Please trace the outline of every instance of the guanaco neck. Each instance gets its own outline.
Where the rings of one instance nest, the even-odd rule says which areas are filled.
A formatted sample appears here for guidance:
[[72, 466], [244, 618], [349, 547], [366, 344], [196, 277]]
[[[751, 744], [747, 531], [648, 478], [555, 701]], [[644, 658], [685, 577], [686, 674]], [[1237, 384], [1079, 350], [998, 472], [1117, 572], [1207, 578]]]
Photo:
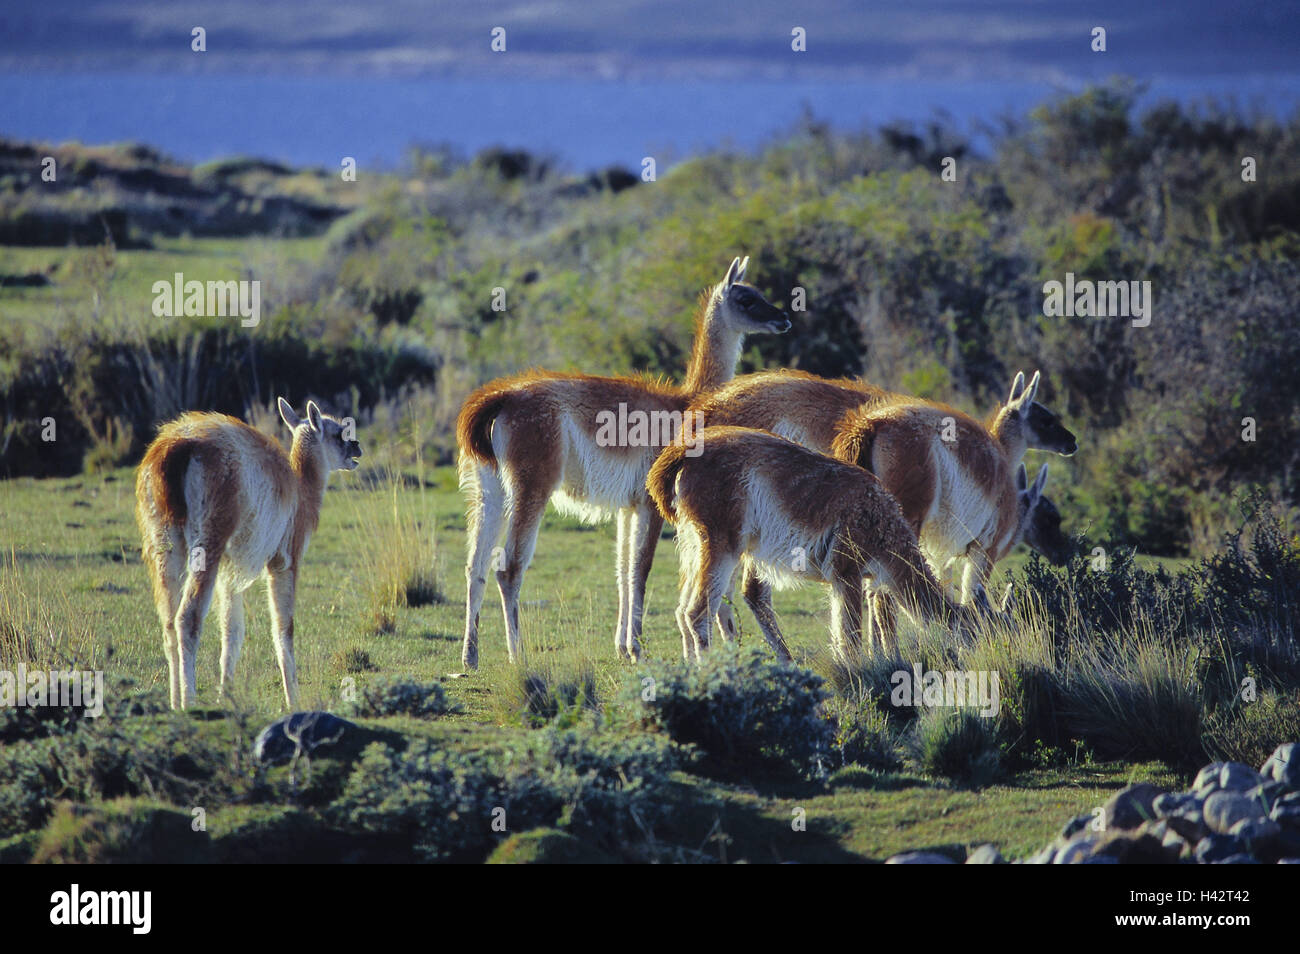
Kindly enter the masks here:
[[306, 535], [314, 532], [318, 523], [328, 473], [328, 469], [321, 461], [317, 442], [314, 437], [295, 436], [290, 454], [291, 466], [299, 482], [299, 500], [295, 523], [295, 536], [299, 541]]
[[986, 426], [990, 434], [998, 444], [1010, 464], [1014, 467], [1023, 459], [1028, 448], [1024, 435], [1023, 427], [1010, 424], [1010, 415], [1004, 405]]
[[684, 388], [692, 396], [728, 383], [734, 377], [736, 365], [739, 359], [743, 334], [724, 327], [720, 314], [722, 299], [720, 285], [703, 304], [697, 321], [692, 353], [687, 372]]

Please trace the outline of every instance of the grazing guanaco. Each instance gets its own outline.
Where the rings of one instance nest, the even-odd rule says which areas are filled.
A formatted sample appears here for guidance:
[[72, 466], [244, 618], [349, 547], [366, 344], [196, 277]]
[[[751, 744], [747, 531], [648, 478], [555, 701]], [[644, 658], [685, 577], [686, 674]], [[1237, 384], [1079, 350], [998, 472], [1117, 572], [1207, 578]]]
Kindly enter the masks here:
[[[768, 430], [828, 455], [846, 423], [856, 415], [892, 405], [925, 406], [941, 411], [941, 418], [971, 420], [961, 412], [906, 395], [890, 392], [856, 379], [825, 379], [797, 371], [784, 370], [745, 375], [699, 397], [689, 409], [703, 414], [706, 426], [730, 425]], [[1027, 385], [1023, 372], [1017, 374], [1007, 401], [990, 416], [984, 428], [1004, 450], [1008, 464], [1014, 469], [1028, 449], [1042, 449], [1069, 456], [1077, 451], [1077, 441], [1053, 412], [1036, 401], [1040, 378], [1037, 371]], [[770, 614], [770, 586], [747, 570], [741, 581], [747, 604], [764, 606]], [[907, 505], [909, 475], [904, 465], [873, 473]], [[724, 638], [732, 638], [738, 631], [729, 600], [722, 601], [717, 624]]]
[[137, 519], [142, 535], [144, 561], [149, 570], [169, 668], [170, 702], [173, 709], [192, 706], [196, 697], [196, 656], [201, 628], [215, 593], [222, 616], [221, 692], [231, 683], [244, 638], [243, 592], [261, 575], [266, 576], [275, 648], [287, 706], [292, 710], [297, 704], [297, 678], [293, 647], [295, 590], [303, 556], [318, 521], [329, 472], [356, 469], [362, 450], [342, 421], [322, 413], [314, 402], [308, 402], [305, 421], [280, 397], [279, 413], [294, 434], [288, 454], [276, 440], [234, 418], [223, 414], [190, 412], [162, 426], [139, 466], [136, 483]]
[[[833, 457], [855, 464], [877, 476], [898, 501], [931, 566], [944, 581], [963, 561], [962, 603], [976, 602], [982, 609], [990, 608], [985, 587], [993, 566], [1022, 538], [1041, 547], [1050, 560], [1063, 560], [1067, 545], [1059, 533], [1059, 511], [1040, 494], [1047, 475], [1045, 466], [1028, 501], [1016, 482], [1026, 442], [1023, 429], [1013, 425], [1014, 415], [1004, 407], [994, 419], [995, 431], [955, 409], [913, 399], [853, 411], [840, 423], [832, 448]], [[882, 642], [893, 642], [892, 627], [881, 598], [872, 600], [872, 627]], [[1026, 533], [1029, 519], [1044, 520], [1036, 509], [1040, 504], [1056, 515], [1056, 537]], [[1020, 377], [1012, 391], [1013, 403], [1031, 392], [1019, 392]]]
[[[749, 258], [733, 260], [723, 280], [702, 296], [692, 353], [683, 387], [641, 377], [605, 377], [535, 371], [489, 383], [467, 397], [457, 422], [460, 482], [468, 498], [468, 532], [466, 621], [462, 660], [467, 669], [477, 668], [479, 616], [489, 565], [494, 563], [502, 601], [508, 655], [512, 663], [520, 658], [518, 599], [524, 575], [532, 557], [542, 514], [549, 499], [560, 511], [595, 523], [617, 513], [616, 577], [620, 603], [614, 646], [620, 656], [639, 659], [645, 587], [663, 521], [645, 493], [645, 477], [661, 448], [694, 432], [694, 418], [685, 414], [692, 397], [732, 379], [746, 334], [787, 332], [791, 322], [752, 286], [742, 282]], [[614, 418], [646, 424], [639, 434], [613, 435]], [[505, 524], [505, 545], [494, 561], [492, 549]]]
[[[864, 576], [897, 593], [903, 606], [925, 619], [953, 623], [960, 614], [928, 567], [900, 506], [873, 475], [855, 465], [833, 459], [773, 434], [745, 428], [707, 427], [696, 436], [703, 453], [692, 458], [681, 443], [665, 450], [651, 467], [646, 486], [662, 515], [676, 524], [682, 584], [676, 615], [687, 659], [708, 647], [711, 622], [742, 561], [769, 584], [784, 585], [800, 578], [830, 583], [832, 648], [837, 658], [848, 662], [860, 648]], [[791, 658], [769, 606], [752, 605], [768, 643], [782, 660]]]

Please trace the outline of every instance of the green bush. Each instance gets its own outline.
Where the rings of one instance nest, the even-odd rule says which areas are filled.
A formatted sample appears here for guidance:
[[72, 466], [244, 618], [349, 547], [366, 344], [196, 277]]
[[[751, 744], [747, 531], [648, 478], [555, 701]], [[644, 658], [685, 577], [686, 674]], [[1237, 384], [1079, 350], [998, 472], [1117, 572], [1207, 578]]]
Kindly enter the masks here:
[[977, 788], [986, 786], [998, 780], [1003, 772], [1001, 751], [994, 722], [975, 711], [966, 709], [926, 708], [913, 725], [910, 743], [912, 758], [918, 770]]
[[143, 799], [120, 799], [98, 803], [92, 806], [76, 805], [65, 801], [58, 803], [40, 838], [32, 859], [32, 863], [79, 864], [148, 864], [207, 863], [212, 860], [210, 840], [206, 830], [195, 831], [189, 811]]
[[359, 688], [359, 697], [351, 705], [352, 714], [362, 717], [377, 717], [403, 715], [422, 717], [439, 716], [454, 710], [448, 700], [442, 682], [418, 683], [400, 676], [379, 681]]
[[533, 732], [498, 749], [462, 752], [441, 748], [427, 740], [413, 741], [403, 753], [378, 744], [368, 748], [354, 770], [340, 798], [331, 807], [330, 818], [344, 830], [384, 836], [407, 846], [421, 860], [480, 860], [507, 833], [557, 825], [613, 852], [627, 853], [666, 810], [662, 791], [679, 760], [669, 744], [649, 736], [625, 737], [589, 729]]
[[817, 778], [829, 770], [834, 730], [821, 709], [828, 698], [821, 676], [800, 668], [771, 661], [759, 650], [730, 643], [712, 647], [700, 663], [651, 662], [625, 677], [617, 698], [617, 710], [625, 717], [642, 726], [664, 732], [677, 743], [699, 747], [708, 769], [728, 775], [765, 772]]

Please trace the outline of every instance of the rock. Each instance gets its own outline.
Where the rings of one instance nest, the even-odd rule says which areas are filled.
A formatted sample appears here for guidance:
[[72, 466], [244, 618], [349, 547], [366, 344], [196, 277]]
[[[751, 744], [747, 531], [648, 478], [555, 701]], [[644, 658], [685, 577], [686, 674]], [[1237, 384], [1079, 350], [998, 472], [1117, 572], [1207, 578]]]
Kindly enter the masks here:
[[1098, 839], [1090, 835], [1085, 835], [1073, 839], [1057, 851], [1053, 860], [1053, 864], [1075, 864], [1080, 863], [1092, 856], [1098, 844]]
[[915, 851], [895, 855], [886, 860], [885, 864], [955, 864], [954, 860], [948, 856], [933, 852]]
[[1267, 813], [1259, 801], [1246, 797], [1242, 792], [1230, 791], [1216, 791], [1206, 799], [1204, 809], [1204, 821], [1210, 829], [1221, 834], [1229, 833], [1234, 825], [1245, 819], [1261, 819], [1267, 817]]
[[1300, 857], [1291, 857], [1289, 858], [1279, 858], [1276, 864], [1300, 864]]
[[1216, 864], [1258, 864], [1261, 863], [1248, 854], [1244, 853], [1238, 853], [1214, 862]]
[[1163, 818], [1191, 810], [1200, 811], [1201, 801], [1193, 793], [1164, 793], [1156, 798], [1153, 803], [1153, 809], [1157, 818]]
[[1234, 824], [1229, 833], [1253, 846], [1258, 842], [1270, 840], [1280, 835], [1282, 831], [1281, 826], [1275, 821], [1266, 818], [1264, 819], [1246, 819]]
[[1227, 762], [1221, 767], [1219, 779], [1219, 789], [1230, 791], [1246, 791], [1260, 784], [1265, 779], [1262, 775], [1251, 767], [1239, 762]]
[[1096, 816], [1091, 813], [1085, 813], [1076, 816], [1066, 823], [1058, 835], [1058, 841], [1063, 842], [1068, 840], [1081, 831], [1085, 831], [1092, 822]]
[[1125, 832], [1108, 839], [1096, 848], [1093, 857], [1112, 857], [1123, 864], [1161, 864], [1169, 862], [1177, 857], [1177, 851], [1170, 855], [1162, 845], [1163, 834], [1159, 837], [1149, 833], [1136, 835]]
[[1286, 793], [1286, 788], [1281, 782], [1266, 780], [1243, 793], [1248, 797], [1258, 800], [1266, 810], [1270, 810]]
[[1287, 828], [1294, 830], [1300, 830], [1300, 805], [1292, 805], [1281, 803], [1274, 805], [1269, 816], [1272, 820]]
[[1171, 830], [1166, 833], [1162, 841], [1162, 846], [1169, 855], [1177, 859], [1185, 859], [1192, 856], [1194, 849], [1192, 843], [1182, 837], [1178, 833]]
[[1024, 863], [1031, 864], [1049, 864], [1053, 862], [1056, 854], [1056, 849], [1052, 846], [1048, 846], [1026, 859]]
[[318, 747], [337, 743], [348, 730], [353, 730], [358, 727], [353, 723], [323, 711], [296, 712], [272, 723], [260, 732], [253, 746], [253, 756], [256, 761], [272, 764], [277, 764], [290, 761], [299, 747], [295, 739], [300, 741], [303, 752], [308, 755]]
[[1168, 815], [1165, 819], [1170, 829], [1176, 832], [1184, 838], [1195, 843], [1209, 833], [1202, 814], [1199, 810], [1190, 810], [1180, 813]]
[[983, 844], [970, 853], [964, 863], [968, 864], [1004, 864], [1005, 860], [995, 846], [991, 844]]
[[1198, 842], [1194, 851], [1194, 856], [1197, 862], [1201, 864], [1214, 863], [1236, 854], [1242, 853], [1245, 847], [1238, 838], [1228, 835], [1210, 834]]
[[1293, 741], [1279, 745], [1261, 768], [1261, 775], [1282, 783], [1290, 791], [1300, 791], [1300, 746]]
[[1153, 805], [1155, 799], [1166, 792], [1151, 783], [1139, 783], [1129, 786], [1113, 795], [1104, 805], [1104, 817], [1106, 831], [1135, 829], [1145, 821], [1156, 817]]
[[1193, 788], [1197, 796], [1203, 799], [1218, 789], [1224, 763], [1216, 762], [1202, 768], [1193, 783]]

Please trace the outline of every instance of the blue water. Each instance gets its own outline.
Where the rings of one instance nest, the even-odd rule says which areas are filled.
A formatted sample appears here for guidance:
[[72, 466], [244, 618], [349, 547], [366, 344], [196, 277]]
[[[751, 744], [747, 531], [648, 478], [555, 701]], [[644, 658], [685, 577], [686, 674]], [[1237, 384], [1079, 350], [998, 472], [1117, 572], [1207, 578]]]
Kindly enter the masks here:
[[[237, 153], [297, 164], [337, 167], [342, 156], [354, 156], [362, 166], [396, 166], [411, 143], [449, 144], [467, 154], [489, 145], [520, 147], [556, 156], [575, 171], [617, 164], [638, 169], [642, 156], [654, 155], [661, 169], [695, 152], [724, 145], [751, 150], [793, 126], [805, 110], [838, 128], [855, 130], [897, 120], [924, 122], [943, 112], [968, 134], [1005, 116], [1018, 116], [1060, 91], [1042, 83], [856, 81], [846, 82], [640, 82], [585, 80], [501, 80], [173, 75], [0, 75], [0, 134], [27, 139], [97, 143], [126, 140], [143, 141], [184, 160], [199, 161]], [[1300, 108], [1300, 74], [1283, 77], [1183, 77], [1152, 81], [1146, 99], [1171, 98], [1186, 102], [1213, 98], [1282, 117]]]

